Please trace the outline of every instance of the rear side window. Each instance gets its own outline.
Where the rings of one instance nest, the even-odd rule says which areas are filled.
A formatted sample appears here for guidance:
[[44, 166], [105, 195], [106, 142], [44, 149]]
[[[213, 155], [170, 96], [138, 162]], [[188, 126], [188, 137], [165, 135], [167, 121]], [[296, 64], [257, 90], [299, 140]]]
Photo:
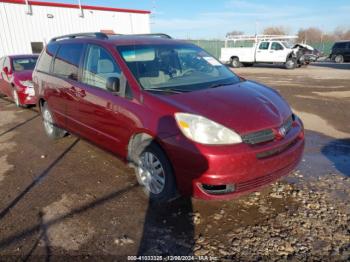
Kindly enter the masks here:
[[54, 43], [55, 44], [49, 44], [46, 49], [42, 52], [38, 61], [37, 68], [37, 70], [43, 72], [48, 73], [50, 72], [50, 68], [53, 56], [54, 56], [58, 48], [58, 45]]
[[269, 47], [269, 42], [261, 42], [260, 46], [259, 44], [259, 49], [262, 50], [267, 50]]
[[95, 45], [89, 45], [87, 49], [85, 60], [83, 68], [82, 81], [83, 83], [103, 89], [106, 89], [106, 85], [108, 77], [120, 77], [121, 71], [119, 67], [116, 63], [111, 55], [103, 48], [99, 46]]
[[53, 69], [53, 73], [62, 77], [72, 79], [77, 81], [78, 77], [79, 64], [83, 49], [83, 44], [79, 43], [74, 43], [72, 44], [62, 44], [59, 49], [54, 61]]

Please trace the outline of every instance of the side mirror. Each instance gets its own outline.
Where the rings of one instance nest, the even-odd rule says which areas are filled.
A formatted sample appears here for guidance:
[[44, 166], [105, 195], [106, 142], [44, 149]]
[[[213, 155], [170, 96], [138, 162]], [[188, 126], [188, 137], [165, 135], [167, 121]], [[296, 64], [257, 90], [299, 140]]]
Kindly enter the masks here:
[[5, 66], [3, 69], [3, 71], [7, 76], [9, 73], [9, 71], [8, 67]]
[[106, 89], [111, 92], [115, 93], [119, 93], [120, 91], [120, 79], [117, 77], [108, 77], [107, 80], [106, 85]]

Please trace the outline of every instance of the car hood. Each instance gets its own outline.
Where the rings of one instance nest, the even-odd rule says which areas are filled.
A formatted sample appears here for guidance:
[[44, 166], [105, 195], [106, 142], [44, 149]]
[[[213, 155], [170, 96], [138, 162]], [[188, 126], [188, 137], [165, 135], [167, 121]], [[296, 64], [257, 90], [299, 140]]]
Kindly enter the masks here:
[[13, 75], [14, 79], [18, 81], [32, 80], [32, 75], [33, 71], [31, 70], [24, 70], [22, 71], [14, 72]]
[[268, 128], [277, 127], [281, 125], [292, 113], [290, 108], [286, 101], [273, 89], [251, 81], [244, 81], [236, 84], [209, 89], [174, 95], [156, 95], [162, 100], [173, 105], [181, 112], [197, 114], [205, 117], [232, 129], [241, 134], [243, 134]]

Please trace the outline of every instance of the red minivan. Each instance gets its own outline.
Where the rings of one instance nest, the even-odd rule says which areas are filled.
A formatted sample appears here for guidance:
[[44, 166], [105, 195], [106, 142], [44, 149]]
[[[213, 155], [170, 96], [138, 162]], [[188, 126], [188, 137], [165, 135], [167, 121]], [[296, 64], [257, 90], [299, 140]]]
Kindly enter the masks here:
[[166, 35], [122, 35], [108, 36], [102, 33], [86, 33], [53, 38], [41, 55], [33, 74], [33, 80], [46, 134], [52, 138], [61, 138], [68, 132], [75, 134], [117, 155], [134, 166], [137, 178], [152, 201], [162, 202], [174, 197], [178, 193], [205, 199], [228, 199], [257, 189], [287, 174], [295, 168], [301, 159], [304, 147], [304, 132], [302, 123], [279, 93], [264, 85], [244, 79], [236, 75], [220, 62], [198, 46], [182, 41], [175, 40]]
[[13, 55], [0, 58], [0, 94], [5, 95], [13, 99], [17, 107], [21, 106], [34, 105], [36, 104], [36, 97], [34, 93], [32, 78], [32, 73], [38, 59], [38, 55]]

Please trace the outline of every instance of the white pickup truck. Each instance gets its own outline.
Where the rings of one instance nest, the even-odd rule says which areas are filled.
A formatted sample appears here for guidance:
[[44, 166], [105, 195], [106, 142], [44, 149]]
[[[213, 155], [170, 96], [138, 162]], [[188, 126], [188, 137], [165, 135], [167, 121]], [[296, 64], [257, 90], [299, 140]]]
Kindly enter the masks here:
[[[225, 48], [221, 48], [221, 54], [220, 61], [231, 65], [232, 67], [249, 66], [255, 63], [274, 63], [283, 64], [288, 69], [292, 69], [298, 66], [298, 62], [296, 50], [292, 49], [292, 47], [286, 40], [297, 38], [294, 36], [270, 36], [264, 35], [260, 36], [234, 36], [225, 40]], [[247, 47], [243, 47], [247, 45], [242, 44], [242, 46], [237, 46], [237, 40], [240, 44], [243, 41], [248, 41], [253, 46]], [[228, 47], [228, 41], [234, 41], [234, 47]]]

